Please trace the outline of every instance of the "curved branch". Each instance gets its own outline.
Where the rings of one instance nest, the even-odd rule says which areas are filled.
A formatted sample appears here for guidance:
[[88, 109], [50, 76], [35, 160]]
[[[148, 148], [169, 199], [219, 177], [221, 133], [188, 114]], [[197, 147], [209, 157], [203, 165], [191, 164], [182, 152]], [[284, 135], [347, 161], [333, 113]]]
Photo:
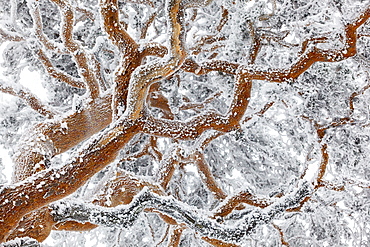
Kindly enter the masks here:
[[109, 38], [118, 49], [120, 53], [120, 63], [115, 73], [114, 84], [113, 102], [112, 106], [113, 110], [113, 117], [116, 121], [122, 114], [127, 106], [127, 102], [129, 82], [135, 69], [142, 63], [143, 55], [139, 53], [138, 45], [125, 30], [119, 19], [119, 15], [118, 0], [100, 0], [100, 11], [103, 21], [103, 27]]
[[119, 13], [118, 0], [100, 0], [99, 5], [100, 3], [100, 11], [103, 18], [103, 25], [104, 29], [108, 35], [109, 39], [115, 44], [121, 53], [125, 55], [131, 52], [131, 50], [136, 50], [138, 47], [137, 43], [132, 39], [122, 26], [119, 20]]
[[100, 225], [115, 227], [127, 227], [132, 225], [145, 208], [152, 208], [174, 219], [178, 222], [182, 222], [202, 236], [227, 242], [233, 243], [237, 243], [250, 234], [256, 227], [262, 223], [267, 223], [288, 209], [295, 206], [299, 203], [312, 192], [312, 188], [306, 183], [302, 183], [294, 191], [283, 197], [264, 209], [257, 209], [248, 213], [240, 220], [239, 220], [232, 226], [221, 224], [209, 218], [205, 217], [203, 212], [195, 208], [176, 200], [171, 197], [162, 197], [145, 190], [139, 193], [130, 204], [109, 209], [93, 205], [88, 205], [78, 202], [58, 202], [51, 205], [51, 207], [54, 211], [54, 216], [60, 220], [75, 220], [81, 222], [88, 222]]
[[140, 67], [134, 72], [131, 78], [128, 90], [127, 105], [124, 115], [131, 119], [138, 119], [143, 113], [144, 106], [149, 86], [153, 83], [169, 76], [176, 72], [182, 64], [185, 58], [185, 53], [182, 42], [181, 37], [184, 31], [178, 20], [178, 16], [180, 8], [180, 0], [168, 0], [166, 3], [166, 9], [168, 17], [168, 32], [171, 32], [169, 54], [159, 61], [155, 61], [152, 63], [147, 64]]
[[207, 112], [194, 117], [186, 121], [182, 122], [174, 120], [173, 121], [164, 119], [156, 119], [150, 116], [145, 115], [140, 119], [142, 127], [142, 131], [149, 134], [183, 140], [188, 139], [194, 139], [200, 136], [205, 131], [211, 129], [226, 132], [239, 128], [239, 122], [243, 117], [248, 105], [252, 86], [252, 82], [243, 76], [238, 76], [234, 91], [233, 100], [226, 116], [213, 112]]
[[225, 199], [225, 200], [215, 211], [214, 218], [222, 217], [226, 217], [228, 215], [242, 203], [243, 203], [256, 207], [261, 208], [265, 208], [273, 204], [274, 200], [270, 198], [266, 198], [258, 197], [254, 195], [247, 189], [242, 189], [244, 190], [240, 192], [235, 195], [229, 197]]
[[37, 38], [43, 45], [46, 49], [54, 51], [58, 53], [62, 53], [62, 52], [58, 46], [50, 41], [45, 34], [44, 35], [43, 28], [42, 19], [39, 7], [37, 2], [33, 1], [27, 1], [27, 5], [28, 5], [33, 22], [33, 26], [35, 31], [35, 35]]
[[370, 17], [370, 5], [366, 7], [366, 8], [354, 22], [349, 24], [345, 25], [345, 34], [346, 40], [342, 49], [330, 50], [324, 50], [314, 47], [305, 51], [289, 69], [270, 69], [260, 68], [254, 65], [242, 65], [225, 61], [213, 60], [200, 65], [193, 61], [187, 59], [182, 68], [185, 71], [197, 74], [204, 74], [213, 71], [218, 71], [230, 74], [237, 74], [238, 69], [240, 69], [243, 76], [252, 80], [266, 80], [272, 82], [291, 82], [312, 66], [315, 62], [337, 62], [354, 56], [357, 52], [356, 48], [357, 36], [357, 29], [367, 21]]
[[145, 44], [145, 45], [142, 49], [142, 53], [141, 51], [142, 56], [151, 56], [164, 57], [168, 52], [168, 50], [166, 46], [161, 45], [157, 43], [148, 43], [150, 44]]

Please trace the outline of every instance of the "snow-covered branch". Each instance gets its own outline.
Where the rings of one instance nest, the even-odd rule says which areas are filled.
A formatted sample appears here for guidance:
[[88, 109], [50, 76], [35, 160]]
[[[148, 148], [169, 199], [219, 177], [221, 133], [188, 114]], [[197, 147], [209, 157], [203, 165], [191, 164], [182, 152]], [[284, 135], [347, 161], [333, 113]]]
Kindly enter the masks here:
[[63, 201], [54, 203], [49, 206], [53, 210], [53, 214], [56, 221], [65, 221], [72, 220], [80, 222], [88, 222], [99, 225], [120, 228], [126, 228], [134, 224], [141, 212], [148, 208], [153, 208], [157, 211], [170, 217], [181, 223], [182, 222], [202, 236], [217, 239], [228, 242], [237, 243], [250, 234], [257, 226], [268, 223], [275, 218], [288, 209], [296, 206], [306, 197], [312, 193], [313, 189], [306, 181], [298, 185], [296, 189], [281, 198], [277, 199], [273, 204], [263, 209], [248, 210], [243, 218], [231, 225], [221, 224], [214, 220], [208, 217], [204, 213], [197, 209], [170, 197], [159, 196], [145, 189], [136, 196], [130, 204], [109, 208], [73, 201]]
[[77, 66], [79, 75], [83, 78], [86, 85], [87, 92], [92, 99], [96, 99], [100, 94], [100, 89], [99, 84], [95, 75], [92, 71], [93, 69], [90, 64], [88, 59], [88, 55], [86, 51], [78, 42], [74, 40], [73, 35], [75, 16], [75, 10], [68, 1], [58, 0], [52, 0], [59, 8], [62, 17], [61, 30], [60, 34], [64, 45], [69, 52], [74, 58]]
[[[55, 111], [46, 105], [43, 104], [40, 99], [37, 98], [31, 91], [24, 87], [20, 85], [12, 85], [8, 83], [6, 83], [1, 80], [0, 81], [0, 92], [6, 93], [20, 98], [24, 100], [30, 107], [42, 115], [47, 117], [48, 118], [52, 118], [56, 115], [56, 111]], [[16, 87], [11, 87], [14, 86]]]
[[[91, 1], [49, 0], [29, 0], [25, 1], [0, 1], [0, 40], [5, 70], [0, 69], [8, 78], [20, 81], [19, 85], [1, 82], [0, 91], [21, 98], [32, 108], [50, 119], [25, 114], [23, 101], [7, 102], [8, 98], [0, 99], [4, 113], [0, 121], [1, 143], [13, 153], [14, 170], [12, 184], [0, 186], [0, 243], [28, 236], [42, 242], [56, 230], [103, 232], [98, 225], [116, 228], [116, 246], [127, 235], [139, 246], [145, 240], [151, 245], [198, 246], [205, 241], [215, 246], [260, 245], [282, 245], [303, 246], [303, 238], [326, 246], [361, 245], [357, 237], [365, 234], [369, 220], [366, 215], [368, 184], [367, 170], [369, 147], [369, 69], [368, 61], [370, 5], [360, 0], [332, 2], [328, 0], [300, 1], [278, 0], [256, 1], [169, 0], [164, 1], [138, 0], [98, 0], [99, 4], [91, 5]], [[42, 102], [28, 90], [22, 87], [22, 68], [27, 67], [40, 72], [42, 80], [56, 79], [63, 83], [42, 83], [50, 95], [50, 102]], [[4, 158], [0, 164], [0, 182], [4, 181], [3, 164], [9, 167], [10, 161]], [[16, 246], [29, 240], [24, 238], [5, 244]], [[31, 128], [21, 136], [20, 131], [31, 124]], [[134, 239], [137, 231], [142, 233], [139, 240]], [[71, 194], [78, 199], [64, 199]], [[124, 234], [128, 226], [132, 234]]]

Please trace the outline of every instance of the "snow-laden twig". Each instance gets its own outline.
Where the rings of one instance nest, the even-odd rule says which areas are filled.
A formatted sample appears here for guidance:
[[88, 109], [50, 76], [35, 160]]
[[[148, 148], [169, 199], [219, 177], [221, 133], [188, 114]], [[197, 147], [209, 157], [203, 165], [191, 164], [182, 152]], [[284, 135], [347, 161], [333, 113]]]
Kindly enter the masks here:
[[1, 80], [0, 81], [0, 92], [6, 93], [20, 98], [24, 100], [31, 108], [47, 118], [53, 118], [56, 114], [57, 112], [53, 109], [46, 105], [42, 103], [40, 99], [29, 90], [26, 88], [20, 85], [12, 84], [7, 83]]
[[92, 69], [88, 58], [88, 54], [84, 48], [75, 40], [74, 41], [73, 35], [75, 16], [74, 8], [70, 5], [68, 1], [62, 1], [52, 0], [58, 7], [62, 16], [61, 29], [60, 35], [64, 45], [74, 59], [77, 67], [79, 75], [83, 78], [86, 85], [87, 92], [92, 99], [98, 98], [100, 94], [100, 89], [99, 84]]

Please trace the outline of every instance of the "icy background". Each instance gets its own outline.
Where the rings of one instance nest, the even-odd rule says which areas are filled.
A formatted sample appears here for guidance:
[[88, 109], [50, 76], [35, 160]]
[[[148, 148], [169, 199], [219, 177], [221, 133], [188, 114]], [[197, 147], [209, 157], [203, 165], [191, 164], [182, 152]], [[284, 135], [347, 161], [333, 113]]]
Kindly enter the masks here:
[[[364, 35], [358, 41], [358, 56], [338, 63], [316, 63], [293, 83], [276, 84], [263, 81], [254, 81], [251, 100], [246, 116], [251, 116], [252, 120], [242, 123], [242, 129], [224, 135], [213, 141], [205, 150], [205, 156], [217, 181], [226, 193], [231, 195], [248, 186], [256, 194], [268, 196], [284, 191], [308, 167], [317, 167], [321, 159], [319, 142], [313, 125], [307, 118], [324, 125], [350, 115], [349, 97], [369, 84], [370, 38]], [[323, 188], [319, 189], [299, 213], [285, 214], [274, 223], [284, 231], [284, 239], [292, 246], [343, 246], [364, 247], [370, 245], [370, 167], [369, 90], [354, 99], [355, 110], [353, 116], [357, 123], [329, 129], [323, 142], [327, 143], [330, 160], [325, 179], [336, 185], [345, 185], [345, 191], [336, 191]], [[317, 45], [321, 48], [340, 47], [345, 22], [358, 15], [368, 1], [355, 0], [327, 0], [225, 1], [217, 0], [206, 8], [199, 9], [195, 20], [189, 20], [188, 48], [193, 47], [202, 36], [212, 34], [220, 18], [220, 5], [225, 6], [230, 13], [228, 22], [219, 35], [225, 36], [228, 40], [219, 42], [217, 59], [240, 63], [248, 63], [249, 50], [252, 40], [247, 22], [253, 22], [261, 33], [272, 37], [287, 32], [283, 45], [271, 39], [265, 40], [255, 64], [264, 68], [284, 68], [293, 62], [299, 51], [298, 44], [309, 37], [327, 36], [328, 40]], [[28, 46], [23, 43], [2, 42], [1, 47], [2, 78], [27, 87], [44, 102], [53, 106], [65, 114], [77, 108], [84, 90], [78, 90], [57, 82], [46, 74]], [[43, 245], [60, 247], [87, 246], [149, 246], [167, 246], [169, 238], [164, 238], [168, 227], [156, 214], [144, 213], [130, 229], [119, 229], [100, 227], [89, 232], [53, 232]], [[224, 113], [230, 103], [234, 82], [234, 77], [215, 72], [199, 76], [181, 72], [178, 81], [174, 79], [163, 82], [161, 90], [168, 99], [172, 110], [181, 121], [197, 114], [198, 110], [181, 110], [188, 98], [193, 102], [202, 102], [214, 94], [220, 95], [204, 107]], [[29, 127], [45, 119], [17, 98], [0, 93], [0, 184], [10, 183], [12, 146], [22, 145], [19, 140]], [[194, 164], [188, 163], [178, 169], [169, 185], [168, 192], [178, 199], [200, 209], [213, 211], [220, 203], [204, 185]], [[94, 50], [102, 64], [107, 85], [111, 84], [113, 72], [118, 63], [114, 48], [103, 35], [98, 20], [94, 22], [88, 19], [79, 23], [75, 30], [75, 38], [88, 48]], [[135, 40], [139, 40], [139, 29], [155, 9], [144, 5], [119, 1], [124, 14], [121, 18], [128, 23], [128, 31]], [[9, 4], [6, 0], [0, 3], [3, 25], [9, 25], [4, 21], [11, 16], [16, 16], [18, 28], [27, 32], [31, 31], [32, 25], [25, 1], [14, 1]], [[276, 228], [271, 225], [262, 225], [244, 242], [242, 246], [281, 246], [281, 240]], [[119, 167], [138, 176], [152, 177], [158, 167], [158, 162], [149, 155], [138, 159], [119, 163]], [[41, 0], [46, 35], [58, 41], [58, 23], [60, 18], [56, 7], [45, 0]], [[167, 38], [163, 11], [159, 11], [158, 16], [142, 43], [153, 41], [163, 43]], [[72, 196], [86, 199], [112, 167], [108, 167]], [[187, 229], [183, 232], [180, 246], [210, 246], [191, 230]], [[55, 56], [52, 61], [68, 73], [75, 75], [75, 66], [69, 56]], [[179, 144], [165, 138], [160, 138], [160, 149], [164, 154]], [[97, 12], [98, 5], [95, 1], [71, 1]], [[192, 57], [199, 63], [206, 61], [213, 52], [203, 52]], [[139, 151], [143, 145], [139, 142], [128, 146], [121, 154]], [[55, 165], [63, 163], [74, 149], [53, 159]], [[271, 102], [275, 102], [262, 117], [254, 114]], [[197, 144], [192, 142], [179, 143], [183, 148]], [[360, 31], [368, 34], [370, 30], [368, 23]], [[97, 36], [103, 44], [100, 48], [96, 46]], [[161, 116], [157, 109], [151, 109], [153, 115]], [[154, 1], [154, 6], [160, 9], [161, 1]], [[193, 9], [186, 13], [191, 16]]]

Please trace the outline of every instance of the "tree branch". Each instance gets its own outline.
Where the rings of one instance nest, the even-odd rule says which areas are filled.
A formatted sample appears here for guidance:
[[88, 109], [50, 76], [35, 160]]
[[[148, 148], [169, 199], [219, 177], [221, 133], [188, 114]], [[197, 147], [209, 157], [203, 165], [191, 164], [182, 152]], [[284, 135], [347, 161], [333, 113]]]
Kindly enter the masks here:
[[60, 70], [55, 68], [55, 67], [42, 49], [37, 49], [36, 48], [35, 53], [42, 64], [47, 73], [52, 77], [65, 83], [73, 87], [80, 88], [86, 88], [86, 86], [84, 82], [79, 80]]
[[38, 2], [34, 1], [27, 1], [27, 5], [28, 5], [33, 22], [33, 27], [35, 31], [35, 35], [37, 38], [46, 49], [53, 51], [57, 53], [63, 53], [59, 47], [48, 39], [46, 35], [44, 34], [43, 29], [42, 19], [40, 11], [38, 4]]
[[120, 52], [124, 55], [131, 53], [131, 50], [136, 50], [138, 47], [137, 43], [132, 39], [122, 26], [119, 20], [119, 15], [118, 0], [100, 0], [100, 11], [103, 18], [103, 27], [112, 43], [116, 45]]
[[243, 190], [236, 194], [225, 199], [220, 206], [216, 209], [213, 217], [217, 219], [219, 217], [225, 217], [228, 215], [242, 203], [243, 203], [256, 207], [261, 208], [265, 208], [273, 204], [274, 200], [270, 198], [260, 197], [253, 195], [251, 191], [247, 189], [243, 189]]
[[17, 34], [13, 32], [6, 31], [0, 28], [0, 39], [1, 37], [0, 42], [2, 38], [5, 41], [12, 41], [16, 42], [25, 41], [24, 37], [20, 36]]
[[73, 27], [75, 19], [74, 10], [70, 4], [63, 0], [50, 0], [57, 5], [60, 11], [62, 19], [61, 37], [66, 48], [74, 58], [80, 75], [84, 80], [88, 94], [93, 99], [99, 98], [100, 90], [99, 85], [90, 65], [88, 61], [88, 56], [86, 52], [82, 46], [77, 42], [73, 38]]
[[195, 163], [197, 166], [199, 174], [200, 172], [200, 177], [203, 182], [206, 186], [214, 195], [218, 200], [224, 199], [228, 196], [227, 195], [218, 184], [215, 179], [208, 164], [205, 159], [205, 158], [202, 152], [197, 151], [199, 152], [195, 152], [193, 159], [195, 159]]
[[128, 90], [127, 105], [124, 115], [128, 116], [131, 119], [137, 119], [142, 115], [149, 86], [155, 82], [163, 79], [171, 75], [177, 71], [183, 62], [186, 55], [183, 46], [180, 36], [182, 36], [184, 31], [178, 21], [178, 16], [180, 5], [180, 0], [170, 0], [166, 2], [166, 9], [168, 17], [167, 23], [168, 27], [168, 32], [171, 33], [170, 42], [169, 54], [159, 61], [143, 65], [134, 72], [131, 78]]
[[17, 89], [14, 88], [10, 86], [7, 86], [1, 79], [0, 81], [0, 91], [20, 98], [24, 100], [31, 108], [39, 113], [44, 116], [50, 119], [54, 117], [55, 116], [57, 112], [45, 105], [33, 94], [26, 88], [23, 87], [19, 85], [17, 85]]
[[306, 183], [301, 183], [297, 188], [287, 195], [278, 199], [271, 205], [262, 210], [258, 209], [246, 214], [242, 219], [232, 226], [220, 224], [215, 221], [204, 216], [201, 211], [184, 203], [177, 201], [171, 197], [162, 197], [145, 190], [139, 193], [130, 204], [109, 209], [93, 205], [89, 205], [79, 202], [58, 202], [51, 205], [51, 207], [54, 211], [54, 217], [60, 221], [69, 220], [75, 220], [81, 222], [87, 222], [112, 227], [128, 227], [132, 225], [138, 217], [141, 212], [146, 208], [152, 207], [156, 210], [175, 219], [177, 221], [185, 224], [202, 236], [216, 239], [232, 243], [237, 243], [250, 234], [256, 227], [262, 223], [268, 223], [287, 209], [295, 206], [299, 203], [312, 192], [312, 188]]
[[186, 229], [185, 228], [184, 226], [174, 226], [174, 229], [172, 229], [171, 234], [169, 240], [169, 242], [168, 247], [178, 247], [180, 244], [182, 232]]
[[[3, 231], [0, 234], [0, 242], [5, 240], [11, 230], [15, 228], [20, 219], [26, 214], [30, 212], [62, 198], [72, 193], [82, 186], [87, 180], [115, 159], [120, 149], [139, 131], [137, 123], [129, 120], [121, 122], [117, 122], [112, 126], [99, 135], [94, 137], [75, 157], [60, 168], [52, 168], [42, 171], [31, 177], [11, 186], [4, 186], [0, 192], [0, 203], [2, 206], [0, 209], [0, 227]], [[18, 193], [18, 191], [23, 191], [23, 193]]]
[[140, 121], [142, 122], [142, 131], [149, 134], [183, 140], [188, 139], [194, 139], [201, 135], [204, 131], [212, 129], [223, 132], [227, 132], [239, 128], [239, 123], [243, 116], [248, 105], [251, 92], [252, 82], [244, 77], [244, 76], [238, 76], [235, 85], [233, 99], [226, 116], [213, 112], [208, 112], [201, 114], [183, 122], [173, 120], [173, 121], [162, 119], [156, 119], [150, 116], [145, 115]]
[[151, 14], [147, 21], [145, 22], [143, 28], [141, 30], [140, 35], [140, 39], [145, 39], [145, 37], [146, 37], [149, 26], [153, 23], [158, 13], [157, 12], [153, 12], [155, 13]]
[[112, 106], [113, 112], [113, 119], [117, 120], [123, 113], [127, 106], [127, 102], [129, 82], [133, 72], [141, 63], [143, 58], [142, 54], [140, 54], [138, 50], [139, 46], [129, 35], [121, 24], [119, 17], [118, 0], [100, 0], [100, 10], [103, 21], [103, 26], [105, 31], [108, 35], [108, 37], [120, 52], [120, 63], [115, 73], [114, 83], [113, 102]]
[[159, 166], [156, 177], [156, 182], [165, 190], [166, 190], [171, 179], [175, 171], [176, 167], [179, 163], [177, 152], [180, 150], [176, 147], [171, 149], [168, 153], [162, 160], [159, 165]]

